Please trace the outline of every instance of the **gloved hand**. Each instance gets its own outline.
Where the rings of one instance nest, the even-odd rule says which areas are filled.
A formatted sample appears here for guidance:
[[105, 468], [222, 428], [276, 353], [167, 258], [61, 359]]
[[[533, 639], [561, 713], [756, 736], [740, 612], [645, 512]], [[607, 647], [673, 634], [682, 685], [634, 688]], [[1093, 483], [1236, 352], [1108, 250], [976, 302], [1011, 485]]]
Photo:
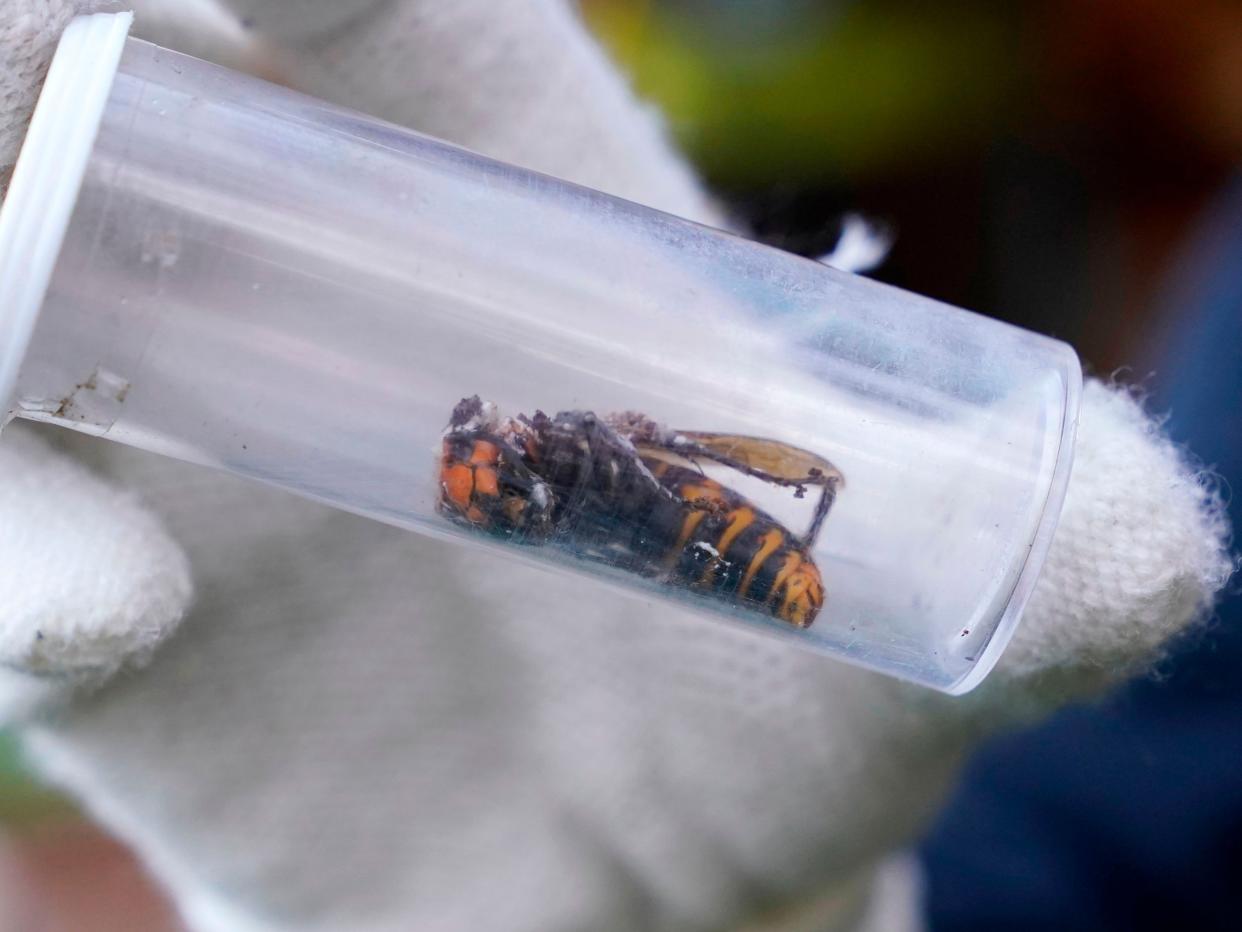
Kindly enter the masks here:
[[[795, 648], [473, 551], [461, 550], [187, 465], [64, 433], [55, 441], [120, 487], [139, 490], [145, 508], [43, 452], [11, 425], [0, 444], [9, 480], [0, 490], [0, 554], [29, 572], [5, 575], [12, 607], [0, 619], [5, 678], [26, 688], [4, 707], [35, 763], [138, 851], [196, 929], [886, 929], [917, 927], [917, 876], [891, 856], [913, 839], [936, 808], [967, 750], [986, 732], [1097, 690], [1137, 668], [1204, 610], [1229, 571], [1216, 499], [1129, 395], [1092, 382], [1085, 391], [1076, 460], [1061, 524], [1022, 625], [993, 678], [966, 699], [951, 699], [805, 654]], [[556, 0], [231, 1], [234, 25], [192, 34], [198, 53], [264, 65], [305, 90], [492, 154], [706, 222], [721, 218], [564, 5]], [[25, 26], [0, 32], [5, 52], [37, 35], [33, 61], [45, 60], [69, 0], [20, 0]], [[8, 54], [1, 140], [13, 140], [39, 74]], [[176, 6], [140, 18], [164, 44], [187, 46]], [[198, 593], [193, 608], [166, 643], [188, 592], [179, 547], [187, 554]], [[97, 578], [111, 579], [107, 599], [87, 587]]]
[[[134, 493], [112, 487], [67, 458], [57, 456], [31, 432], [15, 426], [5, 430], [0, 450], [0, 473], [6, 477], [0, 496], [0, 547], [7, 565], [0, 577], [0, 674], [0, 706], [11, 716], [55, 691], [63, 681], [107, 678], [128, 658], [142, 658], [180, 619], [191, 592], [188, 562], [152, 512], [140, 506]], [[10, 175], [54, 44], [76, 9], [91, 10], [92, 3], [22, 1], [6, 6], [0, 22], [0, 196]]]

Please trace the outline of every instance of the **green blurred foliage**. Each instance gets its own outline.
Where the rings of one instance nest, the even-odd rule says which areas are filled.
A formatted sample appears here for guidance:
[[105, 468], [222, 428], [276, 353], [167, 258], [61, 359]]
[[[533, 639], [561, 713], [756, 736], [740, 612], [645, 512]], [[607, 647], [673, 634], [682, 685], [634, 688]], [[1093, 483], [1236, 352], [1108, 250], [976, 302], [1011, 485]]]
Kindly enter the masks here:
[[580, 0], [584, 16], [639, 93], [665, 113], [674, 136], [739, 223], [765, 242], [807, 255], [820, 255], [836, 242], [836, 218], [853, 209], [883, 221], [897, 233], [894, 248], [876, 275], [884, 281], [1070, 340], [1096, 369], [1105, 372], [1134, 361], [1153, 322], [1160, 285], [1192, 220], [1242, 161], [1242, 6], [1234, 0], [1131, 0], [994, 2], [971, 0]]
[[823, 3], [719, 4], [706, 16], [692, 4], [633, 0], [585, 0], [582, 11], [606, 47], [630, 75], [638, 94], [660, 106], [680, 143], [714, 184], [737, 188], [773, 177], [774, 171], [790, 184], [811, 185], [857, 181], [899, 170], [906, 163], [925, 165], [946, 159], [992, 135], [1017, 98], [1019, 81], [1017, 19], [1010, 5], [974, 3], [911, 4], [907, 2]]
[[62, 796], [38, 783], [29, 775], [22, 761], [20, 749], [15, 738], [10, 733], [0, 732], [0, 828], [18, 828], [53, 818], [61, 818], [73, 812], [72, 807]]

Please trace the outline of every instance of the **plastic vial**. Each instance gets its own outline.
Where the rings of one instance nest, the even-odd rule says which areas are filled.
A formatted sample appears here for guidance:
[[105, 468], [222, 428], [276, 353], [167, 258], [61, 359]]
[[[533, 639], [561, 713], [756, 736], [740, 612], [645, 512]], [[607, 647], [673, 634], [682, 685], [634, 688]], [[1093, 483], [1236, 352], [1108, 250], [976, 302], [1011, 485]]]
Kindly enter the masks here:
[[241, 475], [415, 531], [491, 548], [765, 630], [858, 664], [957, 694], [976, 685], [994, 663], [1016, 624], [1044, 557], [1065, 494], [1081, 380], [1078, 358], [1066, 344], [495, 160], [128, 37], [128, 13], [76, 19], [61, 42], [0, 217], [0, 385], [11, 415], [52, 423]]

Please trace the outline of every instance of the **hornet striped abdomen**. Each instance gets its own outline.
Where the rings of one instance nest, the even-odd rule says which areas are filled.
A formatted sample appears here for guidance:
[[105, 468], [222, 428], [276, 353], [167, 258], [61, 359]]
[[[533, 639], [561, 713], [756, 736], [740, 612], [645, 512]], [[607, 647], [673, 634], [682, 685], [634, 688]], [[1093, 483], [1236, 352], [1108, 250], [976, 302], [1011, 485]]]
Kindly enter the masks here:
[[679, 533], [664, 561], [671, 580], [754, 606], [801, 628], [813, 622], [823, 602], [823, 586], [819, 570], [803, 547], [783, 525], [736, 492], [690, 469], [652, 460], [652, 474], [686, 503]]
[[[500, 419], [494, 407], [475, 396], [457, 404], [444, 435], [439, 477], [439, 511], [457, 524], [517, 543], [559, 546], [582, 557], [751, 608], [801, 628], [813, 623], [824, 601], [823, 583], [809, 552], [844, 478], [828, 461], [799, 448], [768, 439], [698, 432], [671, 432], [644, 416], [633, 412], [601, 418], [586, 410]], [[723, 466], [793, 490], [800, 499], [811, 485], [822, 489], [807, 533], [800, 537], [736, 491], [703, 473], [701, 462]]]

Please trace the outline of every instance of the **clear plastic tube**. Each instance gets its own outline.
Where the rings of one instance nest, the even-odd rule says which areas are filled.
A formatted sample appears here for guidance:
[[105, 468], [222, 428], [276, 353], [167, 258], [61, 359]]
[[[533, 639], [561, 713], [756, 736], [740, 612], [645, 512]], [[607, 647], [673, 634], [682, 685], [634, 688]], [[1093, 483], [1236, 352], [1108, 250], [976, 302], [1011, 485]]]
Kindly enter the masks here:
[[[101, 110], [9, 408], [12, 413], [229, 471], [413, 530], [492, 548], [752, 625], [875, 669], [955, 693], [973, 687], [991, 667], [1015, 624], [1042, 560], [1065, 493], [1080, 380], [1078, 359], [1064, 344], [607, 196], [544, 177], [130, 38]], [[91, 114], [41, 112], [36, 122], [87, 120]], [[822, 501], [831, 505], [816, 535], [808, 534]]]

